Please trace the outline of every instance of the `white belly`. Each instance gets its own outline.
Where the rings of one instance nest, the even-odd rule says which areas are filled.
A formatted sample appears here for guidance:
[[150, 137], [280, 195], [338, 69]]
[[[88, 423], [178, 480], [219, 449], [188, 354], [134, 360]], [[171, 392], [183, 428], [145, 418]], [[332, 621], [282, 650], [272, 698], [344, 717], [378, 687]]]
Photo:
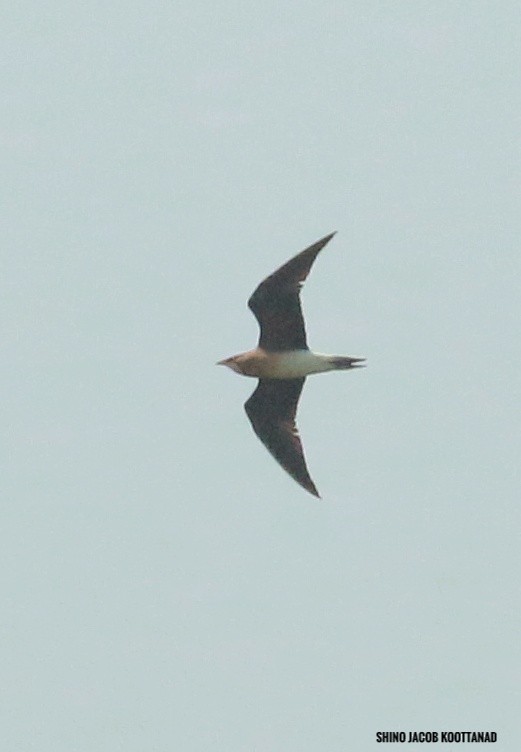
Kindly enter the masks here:
[[288, 379], [305, 377], [311, 374], [332, 370], [334, 368], [330, 361], [330, 356], [318, 354], [312, 352], [308, 350], [298, 350], [272, 354], [269, 365], [269, 373], [265, 374], [270, 378]]

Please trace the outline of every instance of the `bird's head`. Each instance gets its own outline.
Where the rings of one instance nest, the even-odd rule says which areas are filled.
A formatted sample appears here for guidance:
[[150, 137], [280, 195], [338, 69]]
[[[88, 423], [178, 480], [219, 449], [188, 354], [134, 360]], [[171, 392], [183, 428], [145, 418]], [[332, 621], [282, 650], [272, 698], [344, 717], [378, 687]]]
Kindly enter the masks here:
[[242, 374], [243, 372], [240, 363], [240, 355], [235, 355], [230, 357], [229, 357], [217, 362], [216, 365], [223, 365], [228, 367], [237, 373]]

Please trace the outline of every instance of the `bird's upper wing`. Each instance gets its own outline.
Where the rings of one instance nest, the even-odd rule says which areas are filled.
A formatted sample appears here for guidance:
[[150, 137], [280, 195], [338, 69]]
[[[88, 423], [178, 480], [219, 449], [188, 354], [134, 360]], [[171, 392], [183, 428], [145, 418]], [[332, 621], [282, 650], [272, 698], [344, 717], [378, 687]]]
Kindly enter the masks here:
[[308, 472], [301, 443], [295, 421], [296, 409], [305, 379], [260, 379], [255, 391], [244, 405], [246, 412], [256, 434], [278, 462], [297, 482], [313, 495], [320, 497]]
[[300, 349], [307, 349], [305, 326], [300, 304], [300, 289], [307, 276], [318, 253], [329, 241], [335, 233], [331, 233], [298, 254], [260, 283], [250, 298], [248, 304], [258, 321], [261, 328], [259, 346], [270, 351], [282, 351]]

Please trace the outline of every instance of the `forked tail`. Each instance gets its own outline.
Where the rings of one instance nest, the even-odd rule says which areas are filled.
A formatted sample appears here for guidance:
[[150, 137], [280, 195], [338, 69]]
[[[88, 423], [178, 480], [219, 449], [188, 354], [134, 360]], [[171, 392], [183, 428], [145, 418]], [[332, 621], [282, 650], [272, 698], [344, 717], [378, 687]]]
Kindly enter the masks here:
[[344, 370], [353, 368], [362, 367], [365, 365], [365, 358], [356, 358], [344, 356], [330, 356], [330, 362], [332, 366], [335, 370]]

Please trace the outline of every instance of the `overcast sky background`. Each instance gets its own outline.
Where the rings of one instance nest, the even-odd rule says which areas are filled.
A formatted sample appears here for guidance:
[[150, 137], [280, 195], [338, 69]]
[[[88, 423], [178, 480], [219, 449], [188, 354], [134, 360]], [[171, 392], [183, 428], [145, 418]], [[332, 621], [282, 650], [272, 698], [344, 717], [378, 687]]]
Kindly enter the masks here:
[[[0, 748], [15, 752], [215, 752], [335, 752], [375, 750], [377, 730], [495, 730], [498, 752], [520, 749], [519, 451], [520, 447], [520, 255], [521, 7], [517, 1], [360, 2], [40, 2], [22, 0], [4, 7], [2, 23], [2, 291], [0, 304], [2, 377]], [[322, 352], [368, 357], [366, 370], [310, 377], [300, 402], [299, 423], [311, 474], [324, 499], [314, 500], [281, 470], [253, 434], [242, 407], [256, 383], [214, 366], [215, 361], [256, 345], [258, 327], [245, 302], [259, 281], [295, 253], [335, 229], [339, 233], [318, 258], [303, 293], [310, 346]]]

